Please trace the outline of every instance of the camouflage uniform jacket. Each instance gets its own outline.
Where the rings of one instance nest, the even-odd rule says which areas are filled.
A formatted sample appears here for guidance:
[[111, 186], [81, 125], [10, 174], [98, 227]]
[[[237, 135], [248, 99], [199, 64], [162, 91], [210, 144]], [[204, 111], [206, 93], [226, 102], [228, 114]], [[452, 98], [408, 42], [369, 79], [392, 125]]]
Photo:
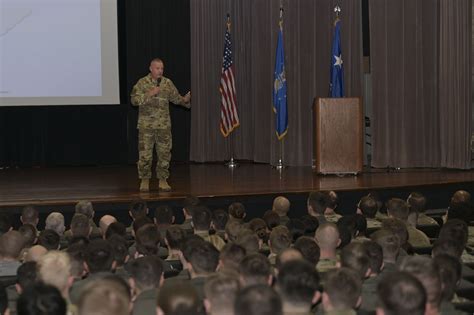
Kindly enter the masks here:
[[157, 81], [152, 78], [150, 74], [140, 79], [133, 88], [131, 96], [132, 105], [139, 106], [139, 113], [137, 129], [171, 129], [171, 123], [169, 111], [169, 102], [187, 107], [190, 107], [184, 103], [184, 98], [179, 93], [177, 89], [171, 80], [163, 76], [160, 85], [160, 92], [156, 95], [151, 97], [147, 94], [150, 89], [157, 86]]

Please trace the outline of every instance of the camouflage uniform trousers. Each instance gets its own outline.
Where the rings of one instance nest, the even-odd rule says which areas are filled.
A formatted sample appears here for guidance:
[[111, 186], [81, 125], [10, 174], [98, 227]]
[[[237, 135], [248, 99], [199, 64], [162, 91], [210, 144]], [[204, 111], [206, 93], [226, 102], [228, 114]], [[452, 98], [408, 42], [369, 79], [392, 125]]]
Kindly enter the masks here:
[[158, 179], [167, 179], [169, 176], [169, 165], [171, 157], [172, 140], [171, 129], [139, 129], [139, 141], [138, 145], [139, 155], [139, 159], [137, 163], [139, 179], [151, 179], [151, 175], [153, 159], [153, 148], [155, 148], [158, 159], [156, 165], [156, 173]]

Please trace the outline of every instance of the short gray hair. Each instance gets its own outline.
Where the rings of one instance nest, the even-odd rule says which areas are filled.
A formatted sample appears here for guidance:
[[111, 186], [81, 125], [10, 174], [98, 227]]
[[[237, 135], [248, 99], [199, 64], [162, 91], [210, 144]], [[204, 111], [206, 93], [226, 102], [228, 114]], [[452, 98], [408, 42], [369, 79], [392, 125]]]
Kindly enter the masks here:
[[60, 235], [64, 234], [65, 226], [65, 221], [64, 217], [61, 213], [57, 212], [52, 212], [47, 216], [45, 224], [45, 229], [49, 229], [53, 230], [59, 234]]

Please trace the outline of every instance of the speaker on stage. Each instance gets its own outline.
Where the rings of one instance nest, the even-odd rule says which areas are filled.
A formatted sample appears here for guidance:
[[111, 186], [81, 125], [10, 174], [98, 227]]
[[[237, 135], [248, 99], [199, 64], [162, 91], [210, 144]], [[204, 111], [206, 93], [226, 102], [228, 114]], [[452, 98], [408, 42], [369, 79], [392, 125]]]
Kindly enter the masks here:
[[359, 98], [317, 98], [313, 105], [314, 129], [313, 135], [314, 139], [313, 167], [318, 173], [325, 174], [356, 174], [362, 171], [363, 163], [363, 114], [361, 102]]

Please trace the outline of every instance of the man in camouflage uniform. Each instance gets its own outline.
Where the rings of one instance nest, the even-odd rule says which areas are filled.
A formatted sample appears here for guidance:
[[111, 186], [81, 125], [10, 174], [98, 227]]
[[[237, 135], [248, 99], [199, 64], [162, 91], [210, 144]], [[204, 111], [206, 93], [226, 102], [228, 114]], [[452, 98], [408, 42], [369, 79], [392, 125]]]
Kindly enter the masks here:
[[150, 73], [138, 81], [133, 88], [131, 96], [131, 100], [132, 104], [139, 107], [139, 113], [137, 130], [139, 130], [139, 159], [137, 164], [139, 177], [141, 180], [140, 191], [149, 191], [149, 181], [151, 177], [151, 171], [153, 156], [153, 148], [155, 148], [158, 158], [156, 166], [156, 171], [160, 190], [168, 191], [172, 189], [167, 182], [169, 175], [169, 164], [171, 157], [172, 140], [171, 131], [171, 122], [169, 112], [169, 102], [190, 108], [190, 100], [191, 96], [189, 91], [185, 96], [181, 96], [171, 80], [163, 76], [164, 65], [161, 59], [156, 58], [151, 61], [149, 69]]

